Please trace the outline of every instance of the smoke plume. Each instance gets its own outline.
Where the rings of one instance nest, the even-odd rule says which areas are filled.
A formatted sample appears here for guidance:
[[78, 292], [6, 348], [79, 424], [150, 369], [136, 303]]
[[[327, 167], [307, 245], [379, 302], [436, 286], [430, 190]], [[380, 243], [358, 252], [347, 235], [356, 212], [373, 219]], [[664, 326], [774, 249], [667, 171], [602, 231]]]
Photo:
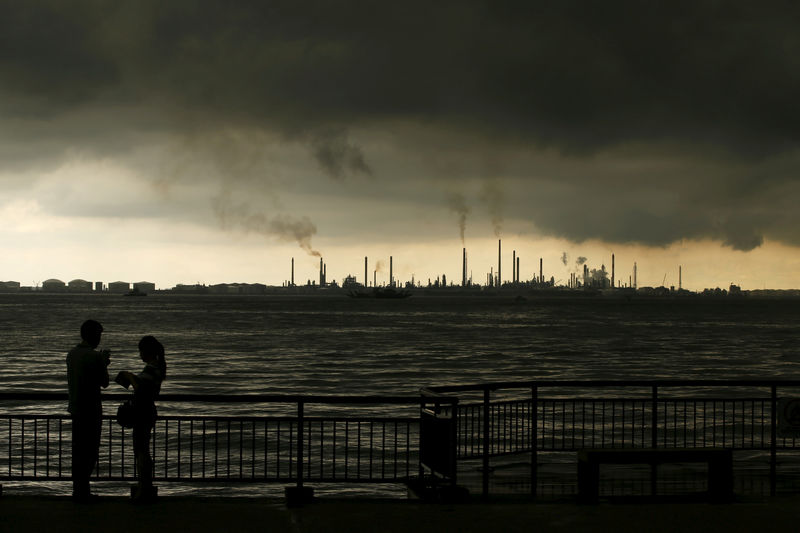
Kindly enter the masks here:
[[504, 195], [497, 180], [493, 179], [484, 182], [481, 198], [486, 204], [488, 212], [491, 218], [495, 236], [500, 237], [502, 233], [504, 219], [503, 216], [503, 209], [505, 201]]
[[253, 232], [285, 242], [295, 242], [310, 255], [320, 257], [321, 253], [313, 249], [311, 240], [317, 231], [315, 224], [306, 216], [296, 218], [287, 214], [279, 214], [269, 217], [265, 214], [260, 212], [252, 212], [247, 204], [233, 204], [229, 192], [224, 192], [212, 200], [214, 211], [220, 221], [222, 227], [229, 230], [240, 229], [248, 233]]
[[372, 170], [366, 161], [361, 149], [349, 141], [347, 130], [339, 129], [337, 130], [326, 130], [316, 133], [312, 140], [312, 149], [315, 158], [327, 175], [337, 180], [343, 180], [348, 176], [362, 174], [372, 177]]
[[561, 257], [561, 261], [565, 267], [568, 263], [568, 256], [567, 252], [563, 252]]
[[470, 212], [470, 208], [466, 204], [463, 194], [459, 193], [450, 193], [447, 198], [449, 208], [458, 215], [458, 221], [462, 246], [465, 242], [465, 237], [466, 221], [467, 217]]

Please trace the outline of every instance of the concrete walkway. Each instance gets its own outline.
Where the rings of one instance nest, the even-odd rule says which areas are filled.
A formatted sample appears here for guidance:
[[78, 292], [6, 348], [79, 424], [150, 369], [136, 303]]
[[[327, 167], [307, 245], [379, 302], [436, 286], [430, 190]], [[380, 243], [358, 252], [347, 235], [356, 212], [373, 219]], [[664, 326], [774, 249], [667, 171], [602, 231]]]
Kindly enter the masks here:
[[433, 504], [412, 500], [319, 499], [301, 507], [288, 508], [280, 499], [164, 497], [155, 505], [135, 506], [125, 499], [116, 497], [101, 498], [97, 503], [79, 505], [64, 497], [4, 496], [0, 498], [0, 532], [89, 532], [164, 531], [211, 532], [371, 532], [487, 532], [498, 533], [510, 531], [570, 532], [582, 531], [645, 532], [795, 532], [800, 530], [800, 496], [784, 497], [720, 505], [701, 503], [602, 503], [598, 505], [581, 506], [570, 503], [478, 502], [459, 504]]

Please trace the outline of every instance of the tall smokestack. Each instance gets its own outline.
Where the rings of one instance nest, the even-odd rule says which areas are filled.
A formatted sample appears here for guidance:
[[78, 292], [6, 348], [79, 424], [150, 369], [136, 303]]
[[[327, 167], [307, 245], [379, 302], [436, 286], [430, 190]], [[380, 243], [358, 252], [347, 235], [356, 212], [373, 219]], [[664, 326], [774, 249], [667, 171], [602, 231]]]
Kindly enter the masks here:
[[498, 243], [498, 262], [497, 283], [497, 287], [500, 288], [501, 286], [501, 240], [499, 240]]
[[518, 256], [516, 259], [516, 281], [519, 282], [520, 280], [520, 272], [519, 263], [520, 259]]
[[327, 285], [327, 266], [325, 263], [323, 266], [323, 284], [326, 285]]
[[374, 270], [373, 275], [373, 288], [375, 288], [377, 287], [376, 282], [376, 276], [377, 270]]
[[540, 283], [543, 283], [543, 260], [544, 259], [540, 258], [540, 264], [539, 279]]
[[682, 288], [682, 266], [679, 265], [679, 290], [683, 289]]
[[466, 287], [466, 271], [467, 267], [466, 262], [466, 249], [464, 246], [462, 253], [463, 254], [462, 261], [462, 287]]
[[391, 255], [390, 257], [390, 287], [394, 287], [393, 272], [393, 259]]
[[516, 252], [514, 249], [512, 252], [512, 283], [516, 283]]
[[611, 289], [615, 288], [615, 256], [612, 252], [612, 254], [611, 283]]
[[294, 276], [294, 258], [292, 258], [291, 263], [291, 286], [293, 286], [295, 285]]
[[324, 285], [324, 280], [323, 259], [324, 258], [320, 257], [320, 261], [319, 280], [319, 285], [322, 286]]

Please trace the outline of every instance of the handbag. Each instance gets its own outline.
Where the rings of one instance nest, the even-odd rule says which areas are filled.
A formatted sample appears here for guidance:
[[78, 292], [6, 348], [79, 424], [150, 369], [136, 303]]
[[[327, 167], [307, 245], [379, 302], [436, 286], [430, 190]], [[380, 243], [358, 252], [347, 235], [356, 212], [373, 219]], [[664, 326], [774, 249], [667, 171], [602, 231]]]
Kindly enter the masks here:
[[116, 420], [119, 425], [125, 428], [133, 428], [135, 417], [135, 411], [132, 399], [128, 399], [118, 406], [116, 416]]

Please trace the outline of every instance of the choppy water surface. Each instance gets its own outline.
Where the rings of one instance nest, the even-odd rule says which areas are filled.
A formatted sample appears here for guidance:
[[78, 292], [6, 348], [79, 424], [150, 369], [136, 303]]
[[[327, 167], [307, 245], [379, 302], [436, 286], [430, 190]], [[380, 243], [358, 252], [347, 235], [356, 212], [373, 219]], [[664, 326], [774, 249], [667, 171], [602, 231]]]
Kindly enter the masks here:
[[169, 375], [162, 392], [227, 393], [416, 394], [420, 386], [518, 379], [733, 378], [800, 377], [800, 302], [752, 300], [630, 300], [577, 299], [516, 301], [509, 297], [428, 297], [420, 295], [404, 300], [349, 299], [345, 297], [207, 296], [150, 295], [144, 299], [102, 295], [0, 295], [0, 319], [3, 325], [0, 374], [5, 391], [65, 391], [65, 352], [79, 341], [79, 326], [86, 317], [100, 320], [106, 329], [101, 347], [112, 350], [111, 372], [141, 367], [135, 345], [143, 334], [154, 334], [167, 348]]
[[[35, 392], [66, 392], [65, 355], [79, 340], [79, 325], [88, 317], [101, 321], [106, 329], [101, 347], [112, 350], [110, 373], [141, 368], [136, 348], [139, 337], [150, 333], [161, 339], [167, 350], [169, 372], [162, 393], [368, 394], [415, 395], [421, 386], [535, 379], [768, 378], [800, 378], [800, 301], [729, 300], [671, 300], [573, 299], [516, 301], [513, 297], [429, 297], [420, 295], [404, 300], [353, 299], [330, 296], [319, 297], [150, 295], [145, 298], [93, 295], [0, 294], [0, 320], [3, 325], [0, 347], [0, 382], [4, 391]], [[14, 489], [21, 492], [68, 493], [68, 483], [24, 483]], [[17, 404], [3, 406], [16, 411], [64, 413], [66, 405]], [[254, 406], [238, 405], [197, 406], [204, 414], [231, 414]], [[245, 495], [269, 489], [225, 486], [221, 493]], [[400, 488], [369, 486], [365, 494], [395, 494]], [[194, 412], [195, 407], [160, 405], [160, 412]], [[171, 495], [193, 490], [191, 484], [164, 487]], [[112, 484], [102, 490], [115, 494], [127, 489]], [[123, 391], [114, 384], [108, 390]]]

